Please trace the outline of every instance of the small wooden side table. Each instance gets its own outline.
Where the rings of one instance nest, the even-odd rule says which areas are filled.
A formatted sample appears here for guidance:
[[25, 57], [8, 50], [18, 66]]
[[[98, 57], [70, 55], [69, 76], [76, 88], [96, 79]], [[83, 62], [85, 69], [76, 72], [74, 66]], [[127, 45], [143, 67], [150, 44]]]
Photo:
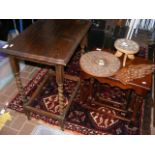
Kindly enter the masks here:
[[136, 54], [139, 50], [139, 46], [135, 41], [127, 39], [117, 39], [114, 44], [114, 45], [117, 50], [117, 53], [116, 51], [115, 56], [119, 57], [123, 55], [124, 53], [123, 66], [124, 68], [125, 66], [127, 57], [130, 59], [134, 59], [134, 54]]
[[80, 59], [80, 65], [83, 71], [93, 76], [100, 77], [106, 77], [111, 76], [116, 72], [117, 72], [120, 67], [120, 61], [117, 57], [110, 53], [103, 51], [92, 51], [83, 55]]
[[[92, 108], [89, 104], [94, 103], [101, 106], [104, 106], [111, 109], [116, 110], [118, 115], [114, 116], [115, 117], [122, 120], [135, 123], [136, 121], [137, 112], [140, 111], [141, 103], [138, 103], [134, 104], [135, 99], [138, 97], [141, 97], [145, 99], [146, 95], [151, 91], [152, 81], [152, 75], [150, 74], [142, 78], [133, 80], [133, 81], [126, 84], [126, 85], [120, 82], [122, 81], [118, 81], [114, 75], [102, 77], [97, 75], [99, 73], [97, 72], [96, 71], [94, 75], [94, 63], [88, 63], [89, 67], [89, 71], [85, 69], [85, 66], [84, 67], [82, 62], [81, 64], [81, 59], [82, 61], [86, 60], [85, 64], [87, 63], [86, 55], [87, 57], [88, 55], [90, 60], [92, 55], [91, 52], [90, 52], [81, 57], [80, 63], [81, 71], [81, 98], [84, 104], [84, 107], [92, 110]], [[111, 86], [112, 87], [117, 87], [123, 90], [123, 91], [127, 91], [128, 93], [125, 106], [121, 106], [122, 104], [120, 102], [102, 98], [102, 99], [98, 97], [98, 90], [100, 89], [100, 85], [96, 87], [95, 84], [94, 80], [96, 80], [101, 84], [107, 84]], [[126, 63], [126, 68], [130, 65], [141, 64], [151, 64], [152, 62], [142, 58], [137, 57], [133, 60], [128, 59]], [[89, 84], [87, 89], [85, 88], [85, 84], [87, 80], [89, 80]], [[121, 65], [122, 67], [122, 63], [121, 61]], [[136, 92], [136, 95], [132, 95], [135, 94]], [[96, 109], [93, 109], [94, 110], [96, 111]], [[135, 97], [137, 97], [136, 98], [132, 98]]]

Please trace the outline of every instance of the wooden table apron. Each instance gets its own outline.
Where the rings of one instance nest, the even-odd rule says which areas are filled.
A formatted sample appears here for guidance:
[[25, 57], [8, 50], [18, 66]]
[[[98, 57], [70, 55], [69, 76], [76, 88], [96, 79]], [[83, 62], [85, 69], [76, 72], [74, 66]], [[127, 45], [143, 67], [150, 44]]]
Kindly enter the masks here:
[[[86, 34], [92, 24], [87, 20], [39, 20], [29, 27], [18, 36], [10, 42], [8, 48], [0, 50], [9, 55], [12, 68], [14, 74], [16, 78], [16, 83], [22, 98], [24, 110], [30, 120], [30, 113], [31, 111], [57, 119], [60, 121], [60, 125], [62, 130], [64, 129], [64, 123], [65, 115], [69, 107], [69, 106], [64, 110], [63, 82], [64, 78], [64, 68], [67, 64], [74, 53], [78, 45], [81, 43], [81, 52], [83, 54], [86, 43]], [[56, 80], [58, 87], [58, 100], [59, 98], [60, 115], [56, 115], [42, 110], [38, 110], [30, 106], [29, 106], [33, 99], [38, 93], [47, 78], [47, 74], [43, 81], [38, 87], [36, 92], [32, 96], [29, 102], [28, 101], [25, 94], [19, 74], [19, 60], [25, 60], [38, 63], [45, 64], [52, 66], [54, 65], [55, 67]], [[70, 106], [72, 100], [75, 95], [79, 85], [79, 78], [66, 75], [65, 77], [70, 78], [73, 80], [78, 81], [78, 83], [69, 102]]]

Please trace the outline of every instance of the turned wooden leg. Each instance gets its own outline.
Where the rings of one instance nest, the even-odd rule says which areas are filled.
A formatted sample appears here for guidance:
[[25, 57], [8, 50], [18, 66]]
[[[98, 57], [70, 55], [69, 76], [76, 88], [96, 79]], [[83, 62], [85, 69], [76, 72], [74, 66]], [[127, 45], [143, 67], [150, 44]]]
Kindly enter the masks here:
[[[63, 88], [64, 74], [64, 67], [61, 65], [57, 65], [56, 68], [56, 80], [58, 87], [58, 92], [59, 106], [59, 110], [61, 117], [65, 117], [63, 116], [64, 112], [64, 101]], [[64, 121], [62, 120], [60, 122], [61, 128], [63, 131], [64, 127]]]
[[[138, 103], [136, 103], [136, 100], [138, 100], [138, 98], [140, 98], [140, 96], [135, 96], [135, 103], [133, 103], [133, 114], [132, 114], [132, 119], [131, 119], [133, 124], [135, 124], [136, 123], [137, 113], [139, 111], [142, 104], [138, 102]], [[136, 104], [135, 104], [136, 103]]]
[[58, 87], [58, 95], [59, 103], [59, 107], [60, 115], [63, 115], [64, 102], [63, 89], [63, 84], [60, 84], [59, 82]]
[[16, 84], [18, 88], [19, 92], [20, 93], [23, 104], [24, 112], [26, 115], [29, 121], [31, 119], [30, 112], [31, 111], [26, 110], [25, 107], [28, 103], [28, 101], [25, 94], [21, 79], [20, 80], [20, 76], [19, 73], [17, 73], [15, 74], [16, 80]]
[[123, 67], [125, 67], [126, 61], [128, 55], [126, 54], [125, 53], [123, 60]]
[[84, 79], [80, 78], [80, 98], [83, 103], [85, 99], [84, 98]]
[[87, 75], [82, 71], [80, 71], [80, 99], [83, 103], [89, 98], [90, 94], [90, 85], [88, 86], [86, 79], [89, 79], [89, 77], [87, 77]]
[[93, 92], [94, 88], [94, 78], [90, 78], [90, 86], [89, 99], [92, 100], [94, 96], [94, 90]]
[[24, 90], [23, 86], [22, 85], [21, 78], [20, 80], [20, 75], [19, 71], [20, 71], [19, 67], [19, 63], [17, 59], [13, 57], [10, 57], [10, 61], [13, 73], [16, 79], [16, 83], [17, 87], [22, 99], [22, 100], [24, 106], [27, 102], [26, 96]]
[[27, 104], [27, 100], [26, 97], [22, 83], [21, 79], [20, 78], [20, 74], [19, 73], [15, 73], [16, 83], [18, 89], [22, 99], [23, 105], [23, 106]]
[[28, 101], [25, 94], [21, 79], [20, 78], [20, 72], [19, 74], [20, 71], [19, 62], [16, 58], [12, 57], [10, 57], [10, 61], [12, 69], [14, 75], [16, 80], [16, 84], [20, 95], [22, 100], [23, 104], [24, 111], [28, 118], [29, 120], [30, 118], [30, 112], [26, 111], [24, 107], [28, 104]]
[[87, 36], [85, 36], [82, 40], [80, 44], [81, 50], [80, 49], [81, 57], [85, 52], [85, 48], [87, 45]]
[[131, 102], [133, 94], [133, 90], [129, 89], [131, 90], [128, 90], [126, 100], [126, 106], [123, 108], [128, 111], [128, 110], [132, 110], [133, 109], [129, 106], [131, 106]]

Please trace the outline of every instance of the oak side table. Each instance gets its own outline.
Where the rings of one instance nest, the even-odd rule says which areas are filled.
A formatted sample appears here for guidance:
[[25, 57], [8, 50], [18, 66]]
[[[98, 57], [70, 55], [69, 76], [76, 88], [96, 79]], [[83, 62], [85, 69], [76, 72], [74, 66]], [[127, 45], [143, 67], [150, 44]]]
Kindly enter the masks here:
[[[37, 21], [26, 29], [20, 34], [16, 38], [9, 42], [8, 47], [0, 49], [1, 51], [8, 55], [10, 59], [13, 71], [17, 82], [17, 86], [22, 97], [23, 105], [26, 114], [30, 119], [30, 112], [34, 112], [43, 115], [59, 120], [62, 131], [64, 128], [64, 124], [65, 116], [74, 97], [79, 86], [79, 80], [77, 77], [65, 76], [64, 73], [64, 68], [67, 64], [74, 53], [79, 43], [81, 47], [81, 52], [84, 52], [86, 36], [87, 32], [91, 26], [91, 22], [88, 20], [67, 20], [39, 20]], [[56, 80], [58, 87], [59, 112], [59, 115], [54, 114], [32, 107], [31, 104], [32, 101], [39, 92], [46, 80], [47, 75], [42, 82], [32, 96], [33, 97], [29, 100], [26, 98], [19, 74], [19, 60], [23, 60], [51, 66], [55, 66], [55, 72]], [[64, 108], [63, 82], [65, 77], [77, 81], [77, 85], [72, 95], [66, 108]]]

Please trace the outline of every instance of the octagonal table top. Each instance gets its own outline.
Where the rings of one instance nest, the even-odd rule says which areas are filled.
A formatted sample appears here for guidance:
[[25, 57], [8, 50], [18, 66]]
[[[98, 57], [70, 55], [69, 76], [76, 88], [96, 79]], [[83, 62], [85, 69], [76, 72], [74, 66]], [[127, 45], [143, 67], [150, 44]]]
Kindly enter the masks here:
[[80, 66], [82, 70], [91, 75], [98, 77], [106, 77], [114, 75], [119, 69], [121, 64], [119, 58], [118, 58], [114, 55], [110, 53], [103, 51], [92, 51], [83, 55], [80, 59]]

